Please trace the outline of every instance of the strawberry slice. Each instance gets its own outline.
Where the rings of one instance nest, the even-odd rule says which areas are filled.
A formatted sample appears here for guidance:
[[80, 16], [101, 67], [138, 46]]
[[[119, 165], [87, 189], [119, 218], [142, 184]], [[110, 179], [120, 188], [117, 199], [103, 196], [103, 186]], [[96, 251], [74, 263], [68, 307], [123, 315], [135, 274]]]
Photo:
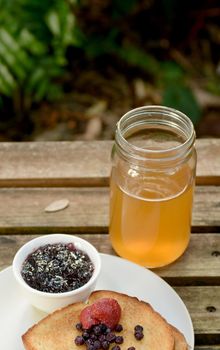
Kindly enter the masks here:
[[102, 323], [104, 324], [111, 329], [115, 329], [114, 328], [119, 322], [121, 315], [121, 310], [120, 306], [116, 300], [111, 298], [101, 298], [95, 302], [90, 306], [88, 306], [84, 309], [82, 311], [80, 315], [80, 321], [82, 324], [83, 328], [88, 329], [92, 326], [98, 324]]
[[100, 322], [94, 318], [93, 318], [91, 306], [88, 306], [82, 310], [80, 316], [80, 321], [84, 329], [88, 329], [94, 325], [98, 324]]
[[98, 300], [91, 306], [92, 310], [92, 317], [99, 320], [100, 323], [104, 323], [107, 326], [112, 329], [117, 325], [120, 319], [121, 315], [121, 310], [120, 306], [116, 300], [115, 299], [107, 298], [102, 298]]

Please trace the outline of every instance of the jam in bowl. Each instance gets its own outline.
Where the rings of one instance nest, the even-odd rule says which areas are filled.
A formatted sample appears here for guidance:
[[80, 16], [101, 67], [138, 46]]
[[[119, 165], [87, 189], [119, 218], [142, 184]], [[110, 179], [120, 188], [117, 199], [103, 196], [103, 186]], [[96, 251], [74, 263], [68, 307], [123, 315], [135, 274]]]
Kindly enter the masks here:
[[94, 289], [101, 269], [101, 261], [100, 256], [95, 247], [85, 240], [75, 236], [63, 234], [50, 234], [45, 236], [41, 236], [28, 242], [19, 249], [14, 258], [13, 263], [13, 272], [24, 296], [34, 306], [46, 312], [51, 312], [58, 308], [62, 307], [74, 302], [85, 301]]

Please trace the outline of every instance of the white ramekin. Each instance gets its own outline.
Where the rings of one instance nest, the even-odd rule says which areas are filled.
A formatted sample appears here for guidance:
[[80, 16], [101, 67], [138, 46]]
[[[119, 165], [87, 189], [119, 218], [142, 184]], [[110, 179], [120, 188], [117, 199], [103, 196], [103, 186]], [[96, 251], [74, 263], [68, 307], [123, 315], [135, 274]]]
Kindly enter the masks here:
[[[25, 298], [35, 307], [48, 313], [72, 303], [86, 300], [94, 289], [101, 269], [101, 260], [100, 255], [96, 248], [87, 241], [78, 237], [73, 235], [57, 233], [58, 234], [52, 234], [41, 236], [30, 241], [23, 245], [17, 252], [13, 260], [12, 268], [16, 280]], [[76, 248], [81, 250], [88, 255], [94, 265], [94, 271], [92, 276], [86, 284], [79, 288], [72, 291], [61, 293], [50, 293], [37, 290], [29, 286], [24, 280], [21, 274], [22, 265], [27, 256], [38, 248], [47, 244], [53, 244], [55, 243], [65, 243], [63, 244], [73, 243]]]

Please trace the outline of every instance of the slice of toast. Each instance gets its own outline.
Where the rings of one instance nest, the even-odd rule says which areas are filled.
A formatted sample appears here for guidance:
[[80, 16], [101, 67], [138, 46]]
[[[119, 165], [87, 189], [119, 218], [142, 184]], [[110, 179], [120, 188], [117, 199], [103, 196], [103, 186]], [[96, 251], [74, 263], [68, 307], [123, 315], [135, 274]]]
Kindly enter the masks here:
[[[169, 324], [169, 326], [171, 329], [172, 334], [174, 339], [174, 345], [173, 350], [188, 350], [189, 348], [185, 338], [183, 334], [175, 327]], [[102, 298], [105, 297], [106, 293], [106, 291], [99, 291], [93, 293], [90, 298], [90, 303], [91, 303], [95, 302], [98, 298]], [[137, 298], [129, 297], [131, 301], [131, 299], [133, 299], [131, 302], [134, 306], [135, 308], [134, 300], [135, 298], [136, 299], [136, 303], [140, 303], [140, 302]], [[120, 303], [118, 299], [115, 297], [114, 297], [115, 293], [116, 292], [109, 292], [112, 293], [112, 296], [108, 296], [110, 297], [115, 298]], [[142, 305], [143, 303], [152, 309], [152, 307], [148, 304], [142, 301], [141, 302]], [[136, 350], [139, 350], [138, 344], [140, 343], [136, 341], [137, 345]], [[153, 346], [150, 350], [154, 350]], [[133, 317], [132, 314], [131, 312], [131, 317]], [[126, 295], [122, 295], [125, 297], [126, 297]], [[159, 315], [160, 317], [162, 316], [160, 315]], [[120, 321], [121, 323], [123, 322], [121, 321]], [[163, 320], [166, 322], [164, 319]], [[125, 348], [120, 348], [123, 349]]]
[[[155, 350], [185, 350], [184, 344], [181, 333], [167, 323], [163, 317], [152, 308], [149, 304], [127, 295], [110, 291], [94, 291], [91, 295], [87, 303], [80, 303], [72, 304], [66, 307], [56, 311], [46, 317], [27, 331], [22, 337], [23, 342], [26, 350], [86, 350], [86, 345], [77, 346], [74, 342], [75, 337], [80, 334], [74, 326], [79, 322], [79, 315], [84, 307], [93, 303], [98, 299], [103, 298], [113, 298], [117, 300], [122, 310], [120, 322], [123, 326], [123, 330], [120, 334], [124, 337], [124, 342], [120, 346], [121, 350], [126, 350], [133, 345], [136, 350], [144, 350], [148, 349]], [[144, 327], [144, 339], [137, 341], [134, 336], [134, 328], [138, 323]]]
[[176, 327], [172, 326], [171, 326], [174, 338], [175, 348], [173, 349], [178, 350], [189, 350], [189, 347], [184, 336]]

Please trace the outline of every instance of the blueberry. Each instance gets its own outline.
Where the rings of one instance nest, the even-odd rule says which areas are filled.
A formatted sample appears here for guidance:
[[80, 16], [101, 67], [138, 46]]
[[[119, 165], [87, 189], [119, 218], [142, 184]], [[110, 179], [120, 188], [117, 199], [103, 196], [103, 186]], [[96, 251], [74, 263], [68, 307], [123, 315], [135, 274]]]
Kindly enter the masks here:
[[140, 325], [136, 325], [134, 329], [136, 333], [137, 332], [143, 332], [143, 327]]
[[104, 333], [107, 334], [111, 332], [111, 329], [108, 327], [107, 327]]
[[123, 330], [123, 326], [121, 324], [117, 324], [114, 329], [116, 332], [121, 332]]
[[75, 344], [78, 345], [83, 345], [85, 342], [82, 336], [77, 336], [75, 339]]
[[115, 341], [116, 337], [114, 333], [111, 332], [106, 335], [106, 340], [110, 342], [111, 343]]
[[108, 350], [110, 345], [110, 343], [106, 340], [104, 340], [101, 344], [103, 349], [106, 350]]
[[141, 340], [144, 336], [144, 334], [140, 332], [135, 332], [135, 337], [137, 340]]
[[106, 336], [103, 334], [101, 334], [98, 338], [98, 339], [101, 343], [106, 340]]
[[77, 323], [75, 326], [77, 330], [82, 330], [82, 324], [81, 323]]
[[87, 350], [95, 350], [95, 348], [93, 344], [87, 346]]
[[116, 336], [115, 341], [116, 344], [122, 344], [124, 340], [122, 336]]
[[101, 335], [102, 331], [100, 325], [95, 325], [93, 329], [93, 331], [95, 335]]
[[90, 338], [86, 340], [85, 343], [86, 343], [87, 347], [94, 344], [93, 340]]
[[94, 344], [94, 347], [96, 350], [101, 349], [101, 342], [99, 340], [95, 340], [93, 346]]
[[98, 335], [92, 334], [91, 333], [90, 339], [94, 341], [98, 339], [97, 336]]
[[101, 325], [100, 323], [101, 332], [104, 333], [106, 332], [107, 327], [103, 322]]
[[136, 350], [135, 347], [132, 346], [127, 349], [128, 350]]
[[68, 242], [67, 247], [70, 251], [74, 251], [75, 249], [74, 245], [72, 244], [74, 243], [69, 243]]
[[90, 335], [88, 331], [86, 329], [84, 332], [83, 330], [82, 337], [85, 339], [83, 340], [89, 339]]

